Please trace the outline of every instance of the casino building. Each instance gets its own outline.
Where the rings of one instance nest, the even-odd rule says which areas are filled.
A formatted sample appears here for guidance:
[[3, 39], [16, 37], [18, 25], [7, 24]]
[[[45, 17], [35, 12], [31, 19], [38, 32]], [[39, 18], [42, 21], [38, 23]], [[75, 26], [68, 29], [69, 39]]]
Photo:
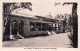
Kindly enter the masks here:
[[18, 9], [18, 10], [17, 12], [17, 8], [15, 11], [10, 12], [9, 8], [11, 7], [8, 5], [6, 5], [4, 4], [5, 7], [3, 7], [4, 11], [3, 9], [3, 38], [7, 37], [6, 36], [10, 38], [10, 36], [15, 35], [19, 35], [23, 37], [37, 36], [42, 35], [48, 35], [48, 32], [52, 32], [52, 31], [56, 33], [60, 33], [63, 32], [63, 23], [62, 22], [58, 22], [60, 21], [55, 19], [50, 15], [45, 16], [35, 15], [31, 15], [31, 12], [33, 11], [28, 11], [29, 14], [25, 13], [27, 14], [18, 13], [19, 11], [19, 10], [22, 11], [19, 9], [23, 9], [22, 8]]

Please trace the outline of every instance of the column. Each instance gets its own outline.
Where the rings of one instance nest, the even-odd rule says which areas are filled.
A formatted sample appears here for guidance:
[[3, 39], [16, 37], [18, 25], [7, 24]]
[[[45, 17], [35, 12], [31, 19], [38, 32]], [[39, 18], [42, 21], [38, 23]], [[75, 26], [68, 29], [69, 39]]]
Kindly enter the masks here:
[[55, 32], [56, 30], [56, 23], [55, 25]]
[[42, 22], [41, 24], [41, 32], [42, 30]]
[[12, 22], [10, 20], [10, 38], [11, 40], [13, 36], [12, 35]]

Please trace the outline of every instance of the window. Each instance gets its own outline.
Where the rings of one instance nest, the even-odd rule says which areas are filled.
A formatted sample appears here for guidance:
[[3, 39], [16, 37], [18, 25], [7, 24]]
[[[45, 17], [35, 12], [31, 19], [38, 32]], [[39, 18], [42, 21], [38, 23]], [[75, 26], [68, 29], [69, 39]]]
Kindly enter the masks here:
[[55, 30], [59, 30], [59, 24], [55, 24]]
[[47, 28], [49, 28], [47, 23], [43, 23], [37, 22], [30, 22], [30, 31], [45, 31], [49, 29]]
[[53, 24], [53, 27], [55, 27], [55, 24]]
[[30, 23], [30, 31], [35, 31], [35, 23], [31, 22]]
[[42, 31], [46, 31], [48, 28], [48, 24], [44, 23], [42, 25]]
[[41, 23], [36, 23], [36, 31], [41, 31]]

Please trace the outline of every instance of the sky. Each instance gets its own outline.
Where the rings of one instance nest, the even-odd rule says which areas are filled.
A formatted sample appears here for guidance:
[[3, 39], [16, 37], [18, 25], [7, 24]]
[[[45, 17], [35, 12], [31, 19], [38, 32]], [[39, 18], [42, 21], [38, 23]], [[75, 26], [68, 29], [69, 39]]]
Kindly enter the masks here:
[[72, 5], [63, 5], [65, 6], [61, 5], [64, 3], [61, 3], [55, 6], [55, 3], [57, 2], [38, 2], [34, 3], [31, 3], [34, 5], [32, 7], [34, 13], [35, 11], [35, 14], [41, 15], [45, 15], [49, 14], [50, 11], [51, 13], [51, 15], [54, 16], [58, 14], [71, 14], [72, 10]]
[[[37, 0], [39, 1], [34, 2], [36, 1], [31, 1], [32, 5], [32, 11], [28, 11], [25, 9], [24, 9], [18, 12], [26, 14], [28, 14], [26, 13], [34, 15], [45, 16], [50, 14], [51, 12], [52, 17], [54, 17], [58, 14], [63, 14], [61, 15], [67, 14], [71, 14], [72, 12], [72, 5], [70, 4], [71, 5], [67, 5], [67, 4], [63, 6], [63, 4], [62, 6], [63, 2], [59, 2], [49, 1], [51, 0], [47, 1], [41, 1]], [[55, 7], [56, 2], [57, 4]]]

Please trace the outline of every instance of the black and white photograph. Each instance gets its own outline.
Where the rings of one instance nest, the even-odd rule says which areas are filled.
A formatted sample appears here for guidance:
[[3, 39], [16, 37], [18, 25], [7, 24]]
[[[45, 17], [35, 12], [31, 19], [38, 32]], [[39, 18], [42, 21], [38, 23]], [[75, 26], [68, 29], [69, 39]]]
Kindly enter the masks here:
[[42, 1], [37, 1], [31, 2], [33, 1], [13, 2], [3, 2], [2, 5], [2, 47], [31, 47], [31, 48], [35, 47], [44, 48], [42, 47], [47, 48], [45, 47], [50, 48], [48, 47], [57, 48], [78, 48], [78, 12], [77, 14], [78, 3], [76, 2], [67, 2], [69, 1], [63, 2], [56, 2], [53, 0], [44, 1], [40, 0]]

